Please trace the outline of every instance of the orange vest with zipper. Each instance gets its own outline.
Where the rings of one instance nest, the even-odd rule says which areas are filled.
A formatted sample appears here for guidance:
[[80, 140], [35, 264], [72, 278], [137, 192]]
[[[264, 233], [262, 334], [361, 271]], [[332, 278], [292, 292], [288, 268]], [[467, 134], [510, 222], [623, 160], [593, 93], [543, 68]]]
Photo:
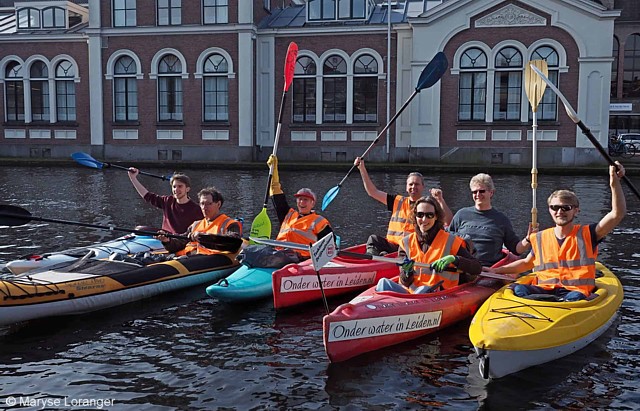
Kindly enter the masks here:
[[[404, 250], [408, 257], [416, 262], [430, 264], [447, 255], [457, 255], [458, 251], [466, 243], [459, 237], [440, 229], [433, 241], [426, 251], [423, 251], [418, 241], [418, 235], [413, 233], [403, 238], [399, 248]], [[427, 268], [417, 267], [413, 282], [409, 288], [410, 293], [421, 286], [431, 286], [436, 284], [442, 280], [442, 289], [448, 289], [458, 285], [459, 278], [459, 274], [455, 272], [444, 271], [440, 273], [436, 273]], [[456, 269], [451, 264], [448, 268]]]
[[[290, 209], [282, 223], [276, 241], [284, 241], [307, 245], [314, 243], [318, 241], [318, 234], [329, 225], [329, 221], [325, 218], [313, 212], [306, 215], [301, 215], [293, 209]], [[309, 251], [296, 250], [297, 253], [305, 257], [310, 257]]]
[[588, 296], [595, 288], [595, 264], [598, 252], [594, 249], [590, 231], [588, 225], [575, 225], [570, 234], [564, 240], [560, 246], [552, 228], [537, 233], [531, 238], [532, 250], [534, 254], [534, 269], [536, 276], [533, 284], [548, 290], [563, 287], [571, 291], [578, 291]]
[[[242, 232], [242, 224], [238, 221], [231, 218], [223, 214], [219, 214], [213, 221], [209, 222], [205, 219], [200, 220], [193, 225], [190, 233], [201, 232], [219, 235], [229, 235], [228, 228], [231, 224], [237, 223], [240, 228], [240, 232]], [[229, 253], [204, 247], [194, 240], [186, 244], [184, 249], [174, 253], [178, 256], [192, 254], [206, 254]]]
[[389, 242], [396, 244], [400, 244], [404, 237], [414, 232], [414, 226], [410, 219], [411, 207], [410, 198], [397, 195], [394, 201], [393, 210], [388, 227], [386, 238]]

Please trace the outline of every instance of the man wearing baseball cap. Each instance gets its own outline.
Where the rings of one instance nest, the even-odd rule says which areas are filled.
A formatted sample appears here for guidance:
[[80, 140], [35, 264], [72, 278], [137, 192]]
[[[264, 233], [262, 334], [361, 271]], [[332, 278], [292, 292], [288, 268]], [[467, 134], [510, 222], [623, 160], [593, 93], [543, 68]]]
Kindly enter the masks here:
[[[288, 205], [285, 195], [282, 190], [279, 178], [278, 167], [278, 160], [276, 156], [271, 155], [267, 163], [271, 167], [273, 164], [273, 174], [270, 189], [270, 193], [281, 227], [276, 240], [281, 241], [293, 242], [307, 245], [316, 242], [333, 231], [328, 220], [315, 212], [314, 208], [317, 198], [315, 193], [310, 188], [302, 188], [295, 193], [297, 210], [295, 210]], [[309, 252], [298, 249], [297, 251], [303, 259], [309, 258]]]

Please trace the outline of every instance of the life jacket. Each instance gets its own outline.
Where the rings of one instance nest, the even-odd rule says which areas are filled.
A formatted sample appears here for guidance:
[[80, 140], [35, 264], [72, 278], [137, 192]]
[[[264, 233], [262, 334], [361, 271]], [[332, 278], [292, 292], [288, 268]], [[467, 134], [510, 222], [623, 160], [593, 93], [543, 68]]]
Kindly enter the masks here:
[[[306, 245], [314, 243], [318, 241], [318, 234], [329, 225], [329, 221], [325, 218], [313, 212], [306, 215], [301, 215], [295, 210], [291, 208], [283, 221], [276, 240], [292, 242]], [[304, 257], [310, 257], [309, 251], [296, 250], [297, 253]]]
[[[418, 235], [414, 233], [404, 237], [399, 247], [404, 250], [408, 257], [417, 262], [428, 264], [433, 262], [447, 255], [457, 255], [459, 249], [466, 245], [463, 239], [453, 234], [440, 229], [432, 243], [425, 252], [423, 251], [418, 241]], [[443, 280], [442, 288], [447, 289], [458, 285], [459, 275], [457, 272], [444, 271], [440, 273], [433, 272], [429, 268], [417, 267], [413, 283], [409, 286], [409, 291], [414, 292], [419, 286], [432, 286]], [[456, 269], [452, 264], [448, 268]]]
[[404, 237], [414, 232], [414, 226], [410, 219], [411, 208], [410, 199], [399, 195], [396, 195], [394, 202], [392, 215], [389, 222], [386, 238], [389, 242], [396, 244], [400, 244]]
[[568, 236], [564, 240], [560, 246], [552, 228], [536, 233], [531, 239], [532, 249], [534, 253], [534, 270], [536, 274], [533, 284], [548, 290], [563, 287], [571, 291], [578, 291], [588, 296], [595, 288], [595, 264], [598, 252], [593, 246], [589, 225], [576, 225]]
[[[205, 219], [197, 221], [190, 231], [193, 233], [198, 232], [202, 232], [210, 234], [223, 235], [229, 235], [228, 228], [231, 224], [237, 223], [240, 227], [240, 232], [242, 232], [242, 223], [224, 214], [219, 214], [213, 221], [209, 222]], [[213, 249], [209, 249], [201, 245], [196, 241], [192, 241], [186, 244], [184, 249], [175, 253], [177, 256], [193, 254], [225, 254], [229, 252], [223, 251]]]

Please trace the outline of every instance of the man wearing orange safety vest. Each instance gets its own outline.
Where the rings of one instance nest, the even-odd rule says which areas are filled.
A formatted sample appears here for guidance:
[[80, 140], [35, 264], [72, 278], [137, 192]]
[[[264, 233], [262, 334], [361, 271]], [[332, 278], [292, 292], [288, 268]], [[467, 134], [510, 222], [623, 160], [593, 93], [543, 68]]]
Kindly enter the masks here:
[[620, 181], [625, 174], [625, 168], [618, 161], [616, 166], [609, 166], [612, 209], [597, 223], [586, 225], [575, 224], [574, 220], [579, 212], [579, 200], [573, 192], [566, 190], [559, 190], [552, 193], [548, 200], [549, 211], [556, 226], [530, 235], [532, 251], [526, 258], [498, 268], [483, 268], [484, 271], [516, 275], [532, 269], [536, 272], [536, 277], [532, 285], [518, 284], [514, 286], [514, 293], [521, 298], [531, 294], [551, 294], [565, 301], [578, 301], [586, 298], [595, 290], [595, 264], [598, 253], [597, 244], [619, 224], [626, 214], [626, 203]]
[[199, 241], [200, 234], [211, 234], [235, 237], [241, 237], [242, 233], [242, 226], [240, 222], [220, 212], [222, 206], [224, 201], [222, 194], [216, 189], [212, 187], [202, 189], [198, 194], [199, 204], [204, 218], [193, 223], [184, 234], [190, 241], [162, 236], [158, 236], [167, 251], [174, 253], [178, 256], [184, 255], [201, 254], [211, 254], [220, 253], [221, 251], [204, 247]]
[[[366, 192], [372, 198], [386, 205], [388, 210], [392, 212], [386, 236], [371, 235], [367, 241], [367, 254], [382, 255], [398, 251], [398, 246], [403, 237], [414, 232], [414, 227], [409, 217], [413, 205], [422, 195], [424, 188], [424, 179], [421, 173], [413, 172], [408, 175], [406, 183], [406, 190], [409, 196], [395, 195], [389, 194], [378, 189], [371, 180], [365, 167], [364, 159], [357, 157], [354, 163], [359, 169]], [[444, 200], [442, 190], [433, 187], [430, 191], [431, 196], [437, 200], [444, 213], [444, 222], [447, 226], [452, 220], [453, 214]]]
[[[279, 178], [278, 167], [278, 160], [276, 156], [271, 155], [267, 163], [271, 167], [273, 164], [273, 174], [270, 189], [270, 194], [281, 226], [276, 240], [291, 242], [307, 245], [314, 243], [333, 231], [328, 220], [315, 212], [314, 207], [316, 203], [316, 196], [314, 192], [308, 188], [302, 188], [295, 194], [297, 210], [290, 207], [282, 190]], [[296, 250], [302, 260], [310, 257], [309, 252], [304, 250]]]

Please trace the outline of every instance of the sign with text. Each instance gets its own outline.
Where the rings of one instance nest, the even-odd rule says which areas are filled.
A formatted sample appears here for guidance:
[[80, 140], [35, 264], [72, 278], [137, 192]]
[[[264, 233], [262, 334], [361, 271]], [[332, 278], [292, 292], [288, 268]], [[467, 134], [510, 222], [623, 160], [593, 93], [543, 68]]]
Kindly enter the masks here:
[[337, 252], [334, 240], [334, 236], [332, 232], [315, 243], [311, 245], [310, 250], [311, 258], [314, 269], [318, 271], [326, 264], [336, 256]]
[[335, 322], [330, 324], [328, 338], [328, 342], [334, 342], [374, 337], [393, 334], [416, 331], [439, 327], [442, 319], [442, 311], [436, 311], [434, 312], [425, 312], [413, 314], [392, 316]]
[[[368, 272], [352, 272], [328, 275], [321, 275], [323, 289], [332, 289], [358, 287], [363, 287], [369, 285], [373, 285], [376, 277], [377, 271], [372, 271]], [[318, 280], [316, 275], [298, 275], [294, 276], [281, 278], [280, 283], [280, 293], [301, 292], [312, 290], [319, 290]]]

